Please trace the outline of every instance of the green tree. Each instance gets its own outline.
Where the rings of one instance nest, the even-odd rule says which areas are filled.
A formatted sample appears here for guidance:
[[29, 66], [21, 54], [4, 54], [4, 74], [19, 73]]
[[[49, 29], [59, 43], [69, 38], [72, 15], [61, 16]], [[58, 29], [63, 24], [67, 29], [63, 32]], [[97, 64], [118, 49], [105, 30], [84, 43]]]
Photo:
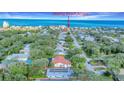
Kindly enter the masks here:
[[13, 44], [13, 40], [12, 42], [11, 38], [6, 38], [0, 41], [0, 45], [1, 45], [6, 48], [11, 46]]
[[85, 68], [85, 64], [84, 66], [86, 59], [85, 58], [80, 56], [81, 55], [75, 55], [71, 57], [72, 66], [75, 74], [77, 77], [78, 79], [79, 77], [79, 76]]
[[[26, 74], [28, 73], [27, 70], [27, 65], [24, 63], [12, 63], [14, 64], [10, 64], [9, 66], [5, 71], [6, 75], [5, 73], [5, 80], [11, 80], [9, 79], [13, 80], [19, 80], [19, 81], [23, 80], [27, 80]], [[8, 77], [9, 75], [9, 78]]]
[[29, 77], [30, 75], [30, 77], [35, 79], [36, 78], [44, 78], [45, 76], [45, 70], [44, 70], [39, 67], [33, 67], [31, 71]]
[[112, 71], [117, 75], [118, 75], [120, 71], [121, 70], [119, 69], [124, 67], [124, 54], [123, 53], [120, 53], [112, 55], [108, 57], [106, 57], [104, 58], [106, 63], [109, 67], [108, 69], [111, 71]]
[[79, 63], [85, 63], [86, 60], [83, 56], [82, 58], [79, 54], [77, 55], [73, 55], [71, 58], [72, 65], [74, 62], [74, 64]]
[[68, 35], [65, 39], [66, 42], [73, 42], [73, 38], [72, 40], [71, 36]]
[[33, 60], [43, 58], [41, 57], [45, 55], [45, 52], [43, 50], [39, 49], [31, 49], [30, 54], [31, 59]]
[[96, 45], [98, 44], [90, 41], [84, 41], [83, 44], [83, 48], [85, 52], [86, 52], [88, 56], [93, 57], [95, 57], [99, 55], [100, 53], [100, 49], [99, 45]]
[[44, 49], [44, 53], [45, 51], [46, 58], [52, 58], [54, 53], [54, 49], [51, 47], [47, 47], [45, 48]]
[[73, 48], [75, 49], [70, 49], [66, 52], [68, 52], [68, 56], [67, 54], [68, 58], [69, 58], [73, 56], [74, 55], [81, 54], [82, 52], [83, 51], [79, 48]]
[[48, 59], [44, 58], [40, 59], [37, 59], [33, 61], [32, 65], [38, 67], [47, 67], [49, 62]]
[[112, 77], [110, 75], [109, 77], [102, 75], [98, 75], [93, 72], [87, 71], [86, 74], [87, 72], [87, 77], [89, 81], [113, 81]]

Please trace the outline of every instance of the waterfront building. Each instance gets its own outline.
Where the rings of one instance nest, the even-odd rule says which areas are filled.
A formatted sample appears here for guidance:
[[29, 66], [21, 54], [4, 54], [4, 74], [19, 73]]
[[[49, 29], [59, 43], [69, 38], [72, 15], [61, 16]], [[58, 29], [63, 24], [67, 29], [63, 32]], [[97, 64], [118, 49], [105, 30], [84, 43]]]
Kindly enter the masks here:
[[4, 29], [9, 28], [9, 23], [6, 21], [3, 22], [3, 27]]

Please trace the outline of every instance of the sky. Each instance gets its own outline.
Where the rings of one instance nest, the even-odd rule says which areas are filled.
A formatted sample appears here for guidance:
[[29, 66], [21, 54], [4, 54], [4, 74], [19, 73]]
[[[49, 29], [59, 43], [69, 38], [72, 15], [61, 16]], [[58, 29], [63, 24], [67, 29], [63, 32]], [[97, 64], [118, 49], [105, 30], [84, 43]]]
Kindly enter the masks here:
[[[66, 12], [60, 12], [59, 11], [60, 15], [58, 15], [54, 12], [0, 12], [0, 19], [43, 19], [58, 20], [67, 20], [67, 15], [63, 15], [64, 13], [69, 14]], [[124, 12], [86, 12], [85, 11], [85, 15], [82, 15], [78, 16], [76, 15], [70, 16], [71, 21], [72, 20], [124, 20]], [[83, 14], [84, 12], [79, 12]], [[73, 13], [75, 14], [74, 11]], [[70, 12], [69, 15], [71, 14]]]

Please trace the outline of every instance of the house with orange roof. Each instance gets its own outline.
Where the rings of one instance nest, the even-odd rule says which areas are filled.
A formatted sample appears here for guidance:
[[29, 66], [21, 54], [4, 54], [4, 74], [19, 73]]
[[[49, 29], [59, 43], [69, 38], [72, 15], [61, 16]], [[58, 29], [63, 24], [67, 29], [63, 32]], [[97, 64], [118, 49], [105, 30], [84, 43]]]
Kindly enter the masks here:
[[69, 60], [65, 59], [63, 55], [58, 55], [54, 58], [53, 58], [52, 62], [54, 65], [54, 67], [59, 68], [70, 68], [71, 66], [71, 62]]
[[66, 80], [70, 79], [70, 78], [73, 74], [73, 70], [69, 67], [71, 67], [71, 62], [68, 60], [64, 58], [65, 57], [61, 55], [57, 55], [54, 59], [53, 57], [52, 63], [54, 64], [54, 67], [50, 68], [47, 69], [47, 73], [46, 74], [48, 78], [53, 79], [68, 79]]

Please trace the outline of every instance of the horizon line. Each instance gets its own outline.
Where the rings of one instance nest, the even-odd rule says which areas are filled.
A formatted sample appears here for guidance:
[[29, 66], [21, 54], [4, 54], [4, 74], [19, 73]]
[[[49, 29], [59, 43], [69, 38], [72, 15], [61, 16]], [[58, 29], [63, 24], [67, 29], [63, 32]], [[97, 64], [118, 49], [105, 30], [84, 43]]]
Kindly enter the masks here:
[[[67, 19], [48, 19], [38, 18], [0, 18], [0, 20], [4, 20], [5, 19], [5, 20], [12, 19], [25, 20], [69, 20]], [[124, 21], [124, 19], [120, 20], [122, 19], [70, 19], [70, 21], [73, 20], [79, 20], [90, 21], [88, 20], [95, 21]]]

